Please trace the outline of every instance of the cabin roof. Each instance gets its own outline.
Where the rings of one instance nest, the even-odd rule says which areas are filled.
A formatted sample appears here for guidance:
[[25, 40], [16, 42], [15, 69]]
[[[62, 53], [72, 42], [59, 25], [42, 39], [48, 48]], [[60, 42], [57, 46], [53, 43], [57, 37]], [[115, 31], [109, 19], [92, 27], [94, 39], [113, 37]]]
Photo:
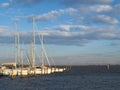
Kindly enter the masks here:
[[2, 65], [7, 65], [5, 66], [9, 65], [16, 66], [16, 63], [14, 62], [5, 62], [7, 63], [2, 63]]

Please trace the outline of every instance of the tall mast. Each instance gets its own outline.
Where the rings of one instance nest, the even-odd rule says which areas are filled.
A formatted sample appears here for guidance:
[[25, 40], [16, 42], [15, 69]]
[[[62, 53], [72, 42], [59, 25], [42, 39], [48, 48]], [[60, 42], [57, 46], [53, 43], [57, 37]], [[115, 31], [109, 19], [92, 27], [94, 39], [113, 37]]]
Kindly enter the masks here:
[[18, 63], [19, 65], [21, 61], [20, 60], [20, 35], [18, 31], [18, 44], [17, 42], [18, 46], [18, 54], [17, 52], [18, 56]]
[[[16, 22], [14, 22], [15, 26], [15, 54], [14, 52], [15, 56], [14, 54], [15, 59], [15, 63], [17, 63], [17, 36], [16, 38], [17, 32], [17, 27]], [[16, 68], [16, 67], [15, 66], [15, 68]]]
[[32, 57], [33, 61], [33, 67], [35, 67], [35, 64], [36, 54], [35, 50], [36, 52], [35, 47], [35, 22], [34, 24], [35, 19], [33, 15], [32, 19], [32, 23], [33, 35], [33, 50], [32, 54], [33, 58]]
[[19, 46], [20, 42], [19, 37], [20, 37], [17, 26], [18, 21], [16, 19], [14, 23], [15, 23], [15, 32], [16, 30], [15, 35], [15, 62], [18, 64], [20, 64], [20, 44]]
[[41, 43], [42, 55], [42, 64], [44, 67], [44, 52], [43, 41], [43, 35], [42, 33]]
[[33, 39], [32, 38], [34, 37], [31, 37], [30, 40], [30, 62], [32, 68], [33, 66]]

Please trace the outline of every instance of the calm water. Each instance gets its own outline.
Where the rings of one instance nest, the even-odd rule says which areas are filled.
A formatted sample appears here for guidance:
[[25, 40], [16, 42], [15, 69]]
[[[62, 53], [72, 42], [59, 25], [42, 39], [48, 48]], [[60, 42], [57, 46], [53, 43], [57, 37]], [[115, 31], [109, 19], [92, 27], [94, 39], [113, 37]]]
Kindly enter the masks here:
[[73, 67], [72, 70], [67, 72], [54, 74], [43, 76], [37, 76], [35, 79], [34, 77], [30, 78], [25, 77], [21, 79], [18, 77], [17, 77], [13, 80], [12, 80], [8, 77], [4, 77], [0, 78], [0, 90], [120, 90], [120, 66], [111, 66], [109, 71], [106, 66], [80, 66], [78, 67]]

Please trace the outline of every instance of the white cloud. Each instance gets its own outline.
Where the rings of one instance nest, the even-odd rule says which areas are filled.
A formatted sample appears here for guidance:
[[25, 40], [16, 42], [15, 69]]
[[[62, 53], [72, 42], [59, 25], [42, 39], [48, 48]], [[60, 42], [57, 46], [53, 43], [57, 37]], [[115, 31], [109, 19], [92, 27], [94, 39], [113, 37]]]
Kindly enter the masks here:
[[37, 20], [41, 20], [39, 21], [44, 20], [52, 20], [63, 14], [69, 14], [67, 15], [75, 13], [77, 10], [73, 8], [67, 8], [67, 9], [53, 10], [45, 14], [35, 16], [36, 21]]
[[8, 30], [8, 26], [0, 26], [0, 32], [4, 32], [4, 31]]
[[[96, 5], [81, 5], [77, 6], [80, 8], [78, 8], [78, 12], [76, 12], [76, 17], [74, 18], [77, 23], [78, 21], [78, 25], [79, 23], [82, 24], [80, 23], [85, 24], [89, 23], [92, 24], [96, 24], [96, 23], [97, 22], [100, 22], [98, 23], [97, 24], [101, 24], [104, 25], [105, 23], [108, 24], [117, 24], [119, 23], [120, 9], [120, 4], [113, 5], [107, 4], [98, 5], [100, 4], [94, 4]], [[85, 19], [83, 20], [79, 20], [79, 18], [80, 18], [82, 17]], [[96, 21], [95, 23], [94, 21]]]
[[67, 13], [69, 14], [73, 14], [78, 11], [77, 10], [77, 9], [72, 8], [68, 8], [64, 10], [66, 14]]
[[79, 4], [83, 4], [86, 5], [84, 4], [88, 5], [93, 4], [91, 5], [98, 4], [107, 4], [113, 2], [113, 0], [74, 0], [76, 1], [72, 0], [66, 0], [62, 1], [62, 4], [69, 6], [72, 6], [70, 5], [74, 6], [73, 5], [76, 6], [81, 5]]
[[[39, 32], [37, 30], [36, 35], [43, 33], [44, 33], [44, 36], [47, 44], [52, 44], [67, 45], [79, 45], [83, 46], [89, 44], [91, 41], [96, 40], [119, 40], [120, 38], [120, 28], [118, 28], [111, 26], [107, 27], [109, 26], [103, 27], [95, 26], [84, 26], [74, 25], [70, 26], [70, 25], [68, 26], [73, 28], [72, 29], [65, 31], [67, 30], [56, 30], [56, 28], [54, 28], [58, 26], [54, 26], [53, 28], [48, 28], [51, 30], [49, 31], [50, 30], [44, 31], [46, 30]], [[7, 37], [5, 38], [0, 40], [0, 43], [5, 42], [3, 43], [8, 42], [10, 36], [12, 35], [14, 35], [9, 32], [4, 32], [0, 33], [0, 35], [1, 39], [3, 37]], [[21, 32], [21, 38], [25, 43], [29, 43], [29, 39], [30, 39], [31, 32]], [[72, 30], [76, 30], [76, 28], [82, 29], [83, 31], [82, 32], [78, 30], [74, 32], [69, 31]], [[37, 41], [36, 43], [39, 43], [38, 38], [37, 39], [36, 37]], [[85, 28], [85, 30], [83, 30], [83, 29]], [[64, 28], [63, 26], [62, 28]], [[84, 27], [88, 27], [86, 28]], [[14, 43], [13, 41], [12, 43]], [[14, 39], [13, 40], [14, 42]]]
[[95, 11], [98, 12], [104, 12], [107, 11], [105, 12], [110, 11], [112, 10], [112, 7], [109, 5], [98, 5], [96, 6], [91, 6], [90, 9]]
[[82, 25], [61, 25], [54, 27], [54, 29], [66, 31], [75, 30], [87, 30], [89, 27]]
[[4, 3], [2, 3], [1, 6], [6, 8], [7, 7], [11, 6], [10, 5], [10, 3], [6, 2]]
[[103, 6], [105, 5], [96, 6], [92, 6], [92, 9], [100, 13], [102, 13], [102, 12], [107, 15], [109, 15], [113, 17], [120, 16], [120, 4], [116, 4], [114, 5], [110, 5], [112, 6], [108, 5]]
[[104, 15], [99, 15], [94, 18], [96, 22], [98, 22], [99, 24], [99, 22], [103, 23], [112, 24], [118, 24], [119, 22], [116, 18]]
[[70, 25], [61, 25], [58, 27], [57, 28], [61, 30], [61, 29], [64, 30], [68, 31], [72, 28], [71, 27]]
[[53, 10], [47, 13], [39, 15], [34, 15], [21, 16], [17, 16], [17, 18], [25, 18], [30, 19], [34, 16], [35, 20], [40, 21], [50, 21], [55, 19], [64, 14], [71, 15], [75, 13], [76, 11], [77, 13], [77, 9], [71, 8], [67, 8], [65, 9]]
[[9, 0], [10, 2], [14, 4], [27, 6], [38, 4], [44, 0]]
[[113, 2], [115, 0], [81, 0], [83, 1], [79, 0], [79, 2], [86, 4], [107, 4]]
[[0, 38], [1, 36], [4, 37], [2, 36], [8, 37], [12, 35], [12, 33], [8, 31], [9, 29], [9, 27], [7, 26], [0, 26]]
[[108, 33], [102, 33], [98, 34], [98, 37], [102, 38], [101, 37], [105, 39], [107, 38], [111, 39], [109, 38], [116, 38], [117, 37], [115, 33], [111, 33], [107, 32]]

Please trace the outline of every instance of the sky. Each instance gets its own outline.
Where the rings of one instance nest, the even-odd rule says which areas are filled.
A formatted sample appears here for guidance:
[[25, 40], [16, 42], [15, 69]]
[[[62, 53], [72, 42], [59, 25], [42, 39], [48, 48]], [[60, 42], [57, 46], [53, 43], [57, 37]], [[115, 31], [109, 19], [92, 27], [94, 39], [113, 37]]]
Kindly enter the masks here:
[[55, 62], [56, 64], [63, 65], [80, 65], [103, 64], [120, 64], [120, 9], [120, 1], [118, 0], [0, 0], [0, 58], [1, 62], [10, 61], [14, 61], [14, 42], [15, 26], [14, 24], [16, 20], [17, 22], [17, 27], [19, 32], [20, 32], [21, 49], [22, 51], [25, 47], [27, 48], [27, 52], [29, 52], [29, 47], [30, 37], [32, 34], [32, 17], [34, 16], [35, 21], [36, 41], [36, 46], [37, 58], [36, 62], [40, 61], [39, 57], [41, 56], [41, 51], [40, 46], [39, 35], [44, 32], [44, 45], [49, 58], [52, 58]]

